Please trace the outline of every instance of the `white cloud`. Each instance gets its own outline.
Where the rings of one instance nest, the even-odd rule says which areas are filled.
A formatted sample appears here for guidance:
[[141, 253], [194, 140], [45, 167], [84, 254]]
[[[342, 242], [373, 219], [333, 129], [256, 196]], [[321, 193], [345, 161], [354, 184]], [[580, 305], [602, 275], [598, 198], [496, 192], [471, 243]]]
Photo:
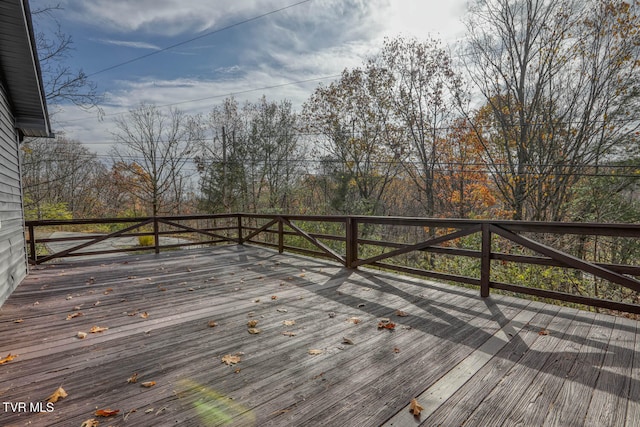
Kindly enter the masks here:
[[[459, 39], [464, 29], [460, 19], [466, 5], [466, 0], [437, 1], [431, 0], [314, 0], [241, 26], [233, 40], [213, 38], [209, 46], [183, 45], [181, 50], [197, 53], [204, 77], [192, 78], [194, 70], [174, 70], [172, 77], [163, 76], [160, 68], [155, 68], [153, 78], [149, 76], [99, 84], [108, 90], [107, 101], [103, 107], [106, 117], [99, 122], [93, 113], [82, 112], [70, 105], [56, 116], [56, 131], [64, 131], [71, 137], [91, 144], [92, 149], [104, 152], [106, 146], [92, 144], [112, 140], [113, 114], [126, 112], [144, 102], [160, 105], [173, 105], [191, 114], [205, 112], [231, 94], [241, 101], [256, 101], [264, 94], [270, 100], [289, 99], [298, 109], [320, 82], [284, 85], [288, 83], [339, 74], [346, 67], [351, 68], [361, 65], [365, 58], [377, 52], [381, 47], [383, 38], [400, 34], [420, 38], [439, 35], [447, 44]], [[99, 26], [102, 30], [118, 34], [106, 36], [102, 42], [144, 49], [159, 49], [154, 43], [115, 40], [145, 40], [150, 35], [176, 36], [176, 41], [187, 39], [203, 31], [208, 31], [294, 3], [296, 0], [245, 0], [241, 1], [203, 0], [66, 0], [65, 8], [76, 21]], [[226, 62], [219, 63], [207, 53], [225, 45], [238, 57]]]

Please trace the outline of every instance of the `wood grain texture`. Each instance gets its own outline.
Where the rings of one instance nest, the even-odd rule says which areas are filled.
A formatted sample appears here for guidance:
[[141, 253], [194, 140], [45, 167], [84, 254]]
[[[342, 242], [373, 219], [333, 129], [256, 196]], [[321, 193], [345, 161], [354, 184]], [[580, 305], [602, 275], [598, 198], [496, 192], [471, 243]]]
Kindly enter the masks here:
[[[510, 420], [528, 425], [581, 425], [590, 407], [598, 406], [623, 414], [614, 419], [620, 426], [637, 417], [637, 409], [627, 399], [638, 393], [637, 361], [633, 360], [637, 322], [498, 295], [481, 299], [474, 290], [368, 270], [348, 270], [335, 263], [244, 245], [229, 246], [37, 266], [0, 309], [0, 355], [19, 354], [17, 359], [0, 366], [0, 394], [6, 402], [40, 402], [62, 385], [70, 396], [60, 400], [52, 413], [0, 413], [1, 426], [75, 426], [92, 417], [96, 407], [119, 409], [121, 413], [104, 425], [169, 426], [298, 426], [303, 425], [380, 426], [407, 408], [411, 398], [431, 393], [437, 404], [423, 418], [408, 417], [406, 425], [499, 425]], [[78, 340], [77, 331], [88, 332], [93, 325], [110, 328]], [[394, 331], [377, 328], [380, 318], [388, 318], [396, 325]], [[221, 361], [224, 355], [239, 355], [240, 362], [230, 367]], [[256, 320], [260, 334], [248, 334], [247, 321]], [[137, 384], [126, 383], [135, 372], [139, 375]], [[140, 386], [143, 381], [156, 381], [150, 389]], [[321, 350], [319, 355], [308, 354], [310, 349]], [[294, 320], [296, 324], [284, 326], [284, 320]], [[623, 374], [629, 379], [617, 385]]]

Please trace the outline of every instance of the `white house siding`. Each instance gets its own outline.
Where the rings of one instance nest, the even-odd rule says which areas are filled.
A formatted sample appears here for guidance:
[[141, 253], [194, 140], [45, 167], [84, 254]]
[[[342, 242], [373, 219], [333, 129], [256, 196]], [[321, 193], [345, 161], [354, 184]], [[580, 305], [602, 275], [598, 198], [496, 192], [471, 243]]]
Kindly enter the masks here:
[[4, 302], [21, 281], [27, 274], [27, 264], [25, 248], [24, 221], [22, 207], [21, 184], [19, 157], [19, 149], [16, 132], [7, 94], [0, 81], [0, 306]]

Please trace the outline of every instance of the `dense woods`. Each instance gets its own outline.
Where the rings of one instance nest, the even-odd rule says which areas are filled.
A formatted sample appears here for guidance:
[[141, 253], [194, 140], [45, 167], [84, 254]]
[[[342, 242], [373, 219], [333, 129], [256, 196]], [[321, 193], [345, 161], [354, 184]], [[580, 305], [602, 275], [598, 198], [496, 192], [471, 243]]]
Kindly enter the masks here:
[[[468, 30], [465, 44], [453, 52], [438, 41], [398, 37], [387, 39], [378, 52], [355, 68], [345, 69], [337, 80], [318, 86], [299, 109], [284, 98], [241, 102], [231, 96], [204, 114], [190, 116], [181, 111], [144, 104], [113, 120], [114, 147], [109, 158], [98, 156], [81, 143], [60, 137], [53, 141], [33, 141], [24, 145], [23, 176], [27, 219], [68, 218], [231, 212], [391, 215], [449, 218], [480, 218], [558, 221], [640, 222], [640, 118], [637, 113], [640, 99], [640, 3], [605, 0], [575, 1], [509, 0], [482, 0], [471, 5], [466, 20]], [[632, 262], [639, 249], [627, 242], [572, 240], [552, 242], [576, 253], [603, 262]], [[560, 290], [586, 292], [579, 277], [532, 269], [512, 272], [524, 283], [544, 279]], [[445, 266], [464, 270], [467, 266]]]

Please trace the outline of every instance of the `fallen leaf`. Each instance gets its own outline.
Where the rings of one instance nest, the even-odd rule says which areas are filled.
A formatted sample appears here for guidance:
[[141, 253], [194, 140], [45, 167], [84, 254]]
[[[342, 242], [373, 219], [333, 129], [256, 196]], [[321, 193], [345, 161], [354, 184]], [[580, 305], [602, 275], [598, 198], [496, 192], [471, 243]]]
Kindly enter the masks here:
[[274, 296], [271, 296], [271, 300], [277, 300], [278, 297], [276, 295], [272, 295]]
[[318, 355], [323, 353], [323, 351], [318, 349], [310, 349], [309, 351], [308, 349], [308, 354], [311, 355]]
[[149, 315], [146, 311], [142, 313], [141, 312], [140, 317], [144, 319], [148, 318]]
[[76, 338], [82, 339], [86, 338], [87, 334], [88, 333], [84, 332], [79, 331], [76, 336], [78, 337]]
[[342, 339], [342, 343], [350, 345], [353, 345], [354, 344], [352, 340], [348, 338], [344, 337]]
[[99, 333], [105, 331], [109, 329], [108, 327], [104, 327], [94, 326], [90, 329], [90, 333]]
[[10, 352], [5, 358], [1, 359], [0, 360], [0, 365], [4, 364], [13, 360], [19, 356], [17, 354], [13, 356]]
[[396, 310], [395, 315], [401, 317], [405, 317], [409, 316], [409, 314], [401, 310]]
[[549, 335], [549, 331], [543, 328], [537, 333], [540, 335]]
[[68, 395], [62, 387], [58, 387], [46, 400], [46, 401], [51, 403], [55, 403], [60, 399], [67, 397]]
[[357, 317], [352, 317], [348, 319], [347, 320], [347, 321], [352, 323], [354, 324], [358, 324], [360, 323], [360, 319]]
[[388, 323], [383, 322], [379, 322], [378, 325], [378, 329], [383, 329], [394, 330], [396, 325], [395, 324], [395, 323], [388, 322]]
[[221, 360], [221, 361], [227, 365], [233, 365], [239, 363], [241, 360], [240, 356], [236, 355], [226, 354], [228, 355], [223, 356]]
[[282, 325], [288, 326], [292, 326], [296, 324], [295, 320], [286, 320], [282, 322], [284, 324]]
[[99, 423], [97, 420], [92, 418], [93, 419], [88, 419], [83, 422], [80, 427], [98, 427]]
[[419, 404], [415, 398], [411, 400], [410, 405], [410, 411], [414, 416], [419, 417], [421, 412], [424, 408]]
[[127, 379], [127, 383], [136, 383], [137, 381], [138, 374], [136, 372]]
[[12, 323], [23, 323], [24, 320], [22, 319], [17, 319]]
[[291, 337], [296, 336], [296, 334], [297, 333], [293, 332], [286, 331], [282, 333], [283, 335]]
[[218, 323], [213, 320], [211, 320], [208, 322], [208, 326], [214, 328], [212, 327], [218, 326]]
[[97, 416], [104, 417], [108, 417], [116, 415], [120, 412], [120, 410], [104, 409], [100, 409], [95, 412], [96, 417]]
[[75, 312], [77, 313], [72, 313], [67, 315], [66, 318], [66, 320], [70, 320], [74, 318], [82, 316], [84, 314], [81, 312]]
[[149, 381], [141, 383], [142, 388], [143, 387], [148, 388], [152, 387], [156, 385], [156, 382], [154, 381]]
[[256, 328], [249, 328], [248, 331], [250, 334], [258, 334], [262, 331], [260, 329]]
[[256, 320], [251, 320], [247, 322], [247, 327], [252, 328], [256, 327], [258, 323], [258, 321]]

